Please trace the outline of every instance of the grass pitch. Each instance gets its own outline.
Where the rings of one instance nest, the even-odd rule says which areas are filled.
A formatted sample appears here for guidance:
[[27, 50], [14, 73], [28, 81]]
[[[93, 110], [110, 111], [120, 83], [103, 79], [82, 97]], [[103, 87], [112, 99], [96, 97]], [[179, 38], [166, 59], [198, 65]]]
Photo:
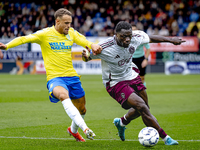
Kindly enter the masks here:
[[[48, 96], [48, 92], [46, 88], [46, 79], [45, 75], [16, 75], [0, 74], [0, 150], [47, 150], [72, 150], [76, 149], [81, 150], [87, 150], [91, 149], [98, 150], [106, 149], [115, 150], [131, 150], [152, 149], [159, 150], [163, 149], [168, 150], [197, 150], [200, 146], [200, 75], [173, 75], [167, 76], [163, 74], [147, 74], [146, 78], [147, 86], [147, 91], [152, 114], [157, 118], [161, 126], [170, 136], [178, 141], [180, 145], [174, 146], [165, 146], [163, 141], [161, 139], [156, 146], [149, 148], [144, 147], [139, 144], [137, 137], [140, 130], [145, 127], [140, 117], [133, 121], [127, 126], [126, 133], [126, 141], [122, 142], [117, 135], [117, 129], [112, 123], [114, 118], [123, 116], [127, 111], [122, 109], [118, 103], [109, 96], [104, 87], [100, 75], [84, 75], [81, 77], [82, 85], [86, 93], [86, 101], [87, 113], [85, 117], [85, 120], [88, 126], [95, 132], [96, 136], [95, 141], [88, 140], [84, 143], [77, 142], [67, 134], [67, 127], [71, 125], [71, 120], [66, 114], [60, 102], [56, 104], [49, 102]], [[85, 137], [82, 131], [79, 128], [79, 132]]]

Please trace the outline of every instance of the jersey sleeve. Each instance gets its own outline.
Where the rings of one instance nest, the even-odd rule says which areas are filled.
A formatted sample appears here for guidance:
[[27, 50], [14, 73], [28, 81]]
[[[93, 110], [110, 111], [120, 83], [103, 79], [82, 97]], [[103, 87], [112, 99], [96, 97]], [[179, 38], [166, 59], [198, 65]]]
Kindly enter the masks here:
[[143, 31], [139, 30], [135, 30], [133, 31], [132, 32], [134, 37], [139, 41], [140, 41], [140, 45], [143, 44], [151, 42], [150, 41], [150, 39], [148, 35]]
[[32, 34], [28, 34], [30, 35], [18, 37], [14, 39], [8, 43], [6, 44], [7, 48], [6, 50], [7, 50], [14, 47], [27, 43], [35, 43], [40, 44], [41, 42], [42, 37], [43, 33], [39, 31], [37, 32]]
[[85, 36], [79, 33], [78, 31], [74, 30], [73, 37], [74, 35], [74, 41], [76, 44], [81, 46], [85, 48], [87, 45], [91, 50], [91, 46], [93, 43], [87, 40]]
[[102, 54], [95, 55], [94, 56], [92, 52], [90, 55], [91, 60], [92, 59], [101, 59], [100, 56]]
[[150, 38], [149, 37], [146, 33], [142, 31], [143, 35], [142, 33], [143, 37], [143, 39], [141, 44], [145, 43], [149, 43], [150, 42]]
[[144, 43], [144, 47], [147, 49], [150, 49], [150, 45], [151, 44], [147, 43], [145, 45]]

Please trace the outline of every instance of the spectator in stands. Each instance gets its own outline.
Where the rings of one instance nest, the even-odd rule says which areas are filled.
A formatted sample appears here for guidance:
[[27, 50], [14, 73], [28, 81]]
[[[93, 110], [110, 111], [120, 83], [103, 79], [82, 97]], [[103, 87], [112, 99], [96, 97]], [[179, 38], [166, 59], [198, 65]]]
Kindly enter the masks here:
[[158, 34], [164, 36], [169, 36], [169, 31], [165, 26], [161, 26], [163, 27], [159, 30]]
[[154, 31], [151, 25], [150, 25], [147, 30], [146, 33], [149, 35], [153, 35], [154, 33]]
[[[14, 4], [9, 1], [6, 3], [2, 2], [0, 6], [0, 28], [2, 23], [5, 27], [10, 26], [12, 21], [16, 20], [18, 27], [19, 33], [22, 28], [32, 16], [32, 23], [28, 23], [33, 30], [41, 29], [41, 27], [51, 26], [53, 24], [52, 21], [55, 10], [61, 7], [67, 7], [72, 13], [74, 18], [79, 18], [76, 22], [73, 23], [75, 29], [79, 30], [83, 26], [87, 25], [90, 29], [87, 31], [92, 31], [93, 26], [97, 22], [103, 25], [103, 27], [108, 37], [111, 31], [108, 27], [110, 23], [115, 25], [120, 20], [125, 20], [131, 23], [137, 24], [142, 22], [144, 31], [147, 32], [148, 27], [150, 26], [154, 29], [156, 29], [157, 34], [162, 28], [162, 26], [166, 26], [166, 29], [169, 30], [169, 35], [182, 35], [185, 30], [189, 27], [191, 32], [193, 25], [193, 23], [190, 27], [189, 23], [198, 21], [199, 17], [199, 11], [198, 0], [180, 1], [161, 1], [157, 0], [151, 1], [150, 0], [144, 1], [125, 1], [117, 0], [111, 1], [107, 0], [105, 1], [101, 0], [97, 1], [80, 1], [80, 5], [76, 0], [65, 0], [61, 1], [55, 0], [47, 2], [48, 1], [43, 1], [35, 3], [22, 3], [22, 1], [16, 0]], [[92, 36], [102, 34], [100, 33], [91, 32]], [[108, 17], [112, 18], [108, 22]], [[90, 20], [93, 20], [92, 25]], [[12, 27], [12, 32], [15, 27]], [[89, 21], [88, 20], [89, 17], [91, 17]], [[109, 31], [107, 33], [107, 27]], [[43, 14], [40, 13], [42, 10]], [[41, 17], [44, 15], [46, 17]], [[85, 24], [83, 23], [88, 22]]]
[[91, 16], [87, 16], [85, 21], [86, 25], [86, 26], [90, 28], [93, 24], [93, 19], [92, 21]]
[[199, 14], [194, 10], [192, 10], [192, 13], [190, 15], [190, 21], [192, 22], [196, 22], [199, 18]]
[[4, 10], [2, 5], [0, 5], [0, 16], [2, 16], [5, 12], [5, 10]]
[[43, 28], [47, 27], [47, 20], [45, 15], [43, 14], [41, 17], [41, 28]]
[[192, 29], [191, 30], [190, 35], [193, 36], [198, 36], [199, 28], [197, 27], [197, 23], [196, 21]]
[[47, 23], [48, 28], [49, 27], [53, 25], [54, 25], [54, 21], [52, 16], [48, 16]]
[[23, 16], [23, 18], [21, 19], [23, 19], [21, 23], [23, 27], [24, 25], [25, 27], [25, 25], [27, 22], [27, 20], [25, 16]]
[[18, 35], [18, 28], [16, 26], [14, 29], [14, 33], [13, 31], [15, 37], [19, 36]]
[[16, 27], [18, 30], [18, 26], [16, 20], [12, 20], [12, 23], [10, 24], [11, 32], [15, 32], [14, 31]]
[[2, 37], [0, 38], [4, 39], [8, 39], [9, 38], [6, 32], [4, 32]]
[[26, 7], [28, 6], [24, 6], [22, 9], [22, 15], [27, 16], [29, 16], [30, 10], [29, 8]]
[[1, 27], [0, 38], [4, 35], [5, 31], [5, 27], [3, 26]]

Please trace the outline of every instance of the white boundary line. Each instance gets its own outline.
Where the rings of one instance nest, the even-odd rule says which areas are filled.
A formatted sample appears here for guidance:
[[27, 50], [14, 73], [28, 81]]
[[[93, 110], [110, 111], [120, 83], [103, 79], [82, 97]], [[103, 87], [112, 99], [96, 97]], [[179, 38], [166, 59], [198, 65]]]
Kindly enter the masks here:
[[[44, 140], [42, 139], [47, 140], [45, 139], [49, 140], [47, 139], [52, 140], [74, 140], [74, 138], [52, 138], [38, 137], [24, 137], [26, 136], [20, 137], [14, 137], [0, 136], [1, 139], [5, 138], [6, 139], [31, 139], [40, 140], [40, 139]], [[93, 140], [102, 141], [110, 141], [108, 140], [116, 141], [114, 140], [119, 141], [121, 140], [119, 139], [95, 139]], [[177, 141], [192, 142], [200, 142], [200, 140], [177, 140]], [[125, 139], [127, 140], [125, 141], [139, 141], [137, 140]]]

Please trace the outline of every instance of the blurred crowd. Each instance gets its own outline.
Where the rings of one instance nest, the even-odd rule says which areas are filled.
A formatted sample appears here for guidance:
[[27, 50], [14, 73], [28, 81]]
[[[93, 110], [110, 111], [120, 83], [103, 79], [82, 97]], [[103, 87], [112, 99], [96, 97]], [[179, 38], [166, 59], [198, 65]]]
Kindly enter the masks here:
[[73, 15], [72, 27], [87, 36], [113, 36], [115, 26], [119, 21], [124, 20], [136, 25], [138, 29], [145, 31], [148, 35], [153, 34], [168, 36], [198, 36], [200, 39], [200, 16], [199, 18], [200, 10], [200, 0], [126, 0], [97, 0], [99, 1], [91, 0], [58, 0], [44, 1], [35, 0], [34, 2], [22, 0], [4, 0], [0, 2], [0, 38], [13, 38], [19, 36], [27, 35], [45, 27], [49, 27], [55, 24], [54, 15], [53, 17], [55, 11], [60, 8], [67, 8]]

